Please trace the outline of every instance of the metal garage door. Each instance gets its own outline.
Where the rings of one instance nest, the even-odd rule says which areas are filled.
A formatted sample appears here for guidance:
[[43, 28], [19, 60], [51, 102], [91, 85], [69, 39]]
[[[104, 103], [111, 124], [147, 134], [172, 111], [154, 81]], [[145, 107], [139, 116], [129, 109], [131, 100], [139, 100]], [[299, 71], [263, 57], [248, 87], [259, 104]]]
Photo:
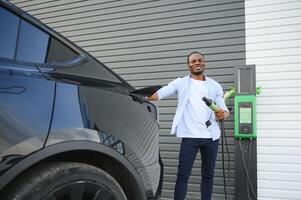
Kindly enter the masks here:
[[[11, 2], [30, 13], [92, 54], [137, 88], [153, 85], [164, 85], [175, 78], [187, 75], [186, 55], [192, 51], [197, 50], [206, 54], [207, 66], [206, 74], [220, 82], [225, 90], [233, 84], [233, 66], [245, 64], [245, 30], [244, 1], [236, 0], [105, 0], [63, 0], [59, 1], [49, 0], [13, 0]], [[165, 167], [163, 191], [163, 199], [172, 199], [178, 160], [179, 140], [169, 134], [172, 120], [177, 102], [175, 98], [159, 101], [161, 135], [160, 142], [161, 153]], [[199, 199], [200, 167], [200, 159], [199, 155], [190, 179], [187, 199]], [[214, 199], [223, 199], [223, 186], [221, 158], [219, 153], [217, 164], [216, 175], [214, 182]], [[229, 138], [231, 157], [231, 175], [233, 178], [234, 158], [234, 149], [232, 136], [233, 132], [233, 117], [226, 122], [226, 133]]]

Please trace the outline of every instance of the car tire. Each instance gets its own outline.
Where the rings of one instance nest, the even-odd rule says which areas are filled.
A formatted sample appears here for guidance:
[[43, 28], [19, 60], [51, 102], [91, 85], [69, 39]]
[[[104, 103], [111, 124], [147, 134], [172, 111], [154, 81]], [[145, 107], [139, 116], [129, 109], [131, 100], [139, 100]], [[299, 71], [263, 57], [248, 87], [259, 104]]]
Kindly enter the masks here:
[[14, 190], [10, 192], [10, 196], [6, 200], [81, 200], [128, 200], [123, 190], [116, 180], [106, 172], [96, 167], [87, 164], [68, 162], [55, 162], [53, 163], [48, 163], [33, 169], [28, 173], [22, 175], [21, 180], [17, 180], [18, 185], [13, 185]]

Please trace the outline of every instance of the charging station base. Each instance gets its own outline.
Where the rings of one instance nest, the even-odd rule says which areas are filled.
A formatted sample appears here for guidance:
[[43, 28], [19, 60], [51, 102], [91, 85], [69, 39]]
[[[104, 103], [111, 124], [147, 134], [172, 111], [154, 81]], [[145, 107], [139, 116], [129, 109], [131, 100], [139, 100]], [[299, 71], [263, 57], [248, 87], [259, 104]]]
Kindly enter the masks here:
[[244, 199], [253, 200], [257, 200], [257, 144], [256, 139], [242, 139], [240, 140], [235, 140], [235, 200], [246, 200]]

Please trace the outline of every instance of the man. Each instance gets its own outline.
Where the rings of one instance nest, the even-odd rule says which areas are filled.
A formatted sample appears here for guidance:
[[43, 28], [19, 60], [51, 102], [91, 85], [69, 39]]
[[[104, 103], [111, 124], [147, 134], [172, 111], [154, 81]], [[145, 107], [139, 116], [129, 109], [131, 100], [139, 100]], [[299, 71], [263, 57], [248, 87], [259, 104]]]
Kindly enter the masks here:
[[[187, 56], [188, 67], [191, 74], [185, 77], [176, 79], [160, 89], [150, 97], [146, 98], [151, 101], [159, 100], [174, 95], [178, 96], [178, 104], [176, 113], [174, 118], [171, 132], [172, 134], [176, 133], [178, 137], [182, 139], [179, 157], [179, 161], [177, 177], [174, 194], [174, 200], [184, 200], [186, 195], [188, 180], [190, 176], [192, 167], [198, 151], [200, 151], [202, 160], [201, 173], [202, 178], [201, 185], [201, 200], [210, 200], [212, 195], [214, 171], [217, 154], [220, 135], [220, 129], [215, 119], [222, 120], [229, 116], [229, 112], [223, 100], [223, 90], [219, 83], [204, 75], [205, 65], [205, 60], [203, 55], [198, 52], [193, 52]], [[220, 109], [212, 115], [212, 110], [202, 101], [202, 97], [206, 97], [213, 100], [217, 104]]]

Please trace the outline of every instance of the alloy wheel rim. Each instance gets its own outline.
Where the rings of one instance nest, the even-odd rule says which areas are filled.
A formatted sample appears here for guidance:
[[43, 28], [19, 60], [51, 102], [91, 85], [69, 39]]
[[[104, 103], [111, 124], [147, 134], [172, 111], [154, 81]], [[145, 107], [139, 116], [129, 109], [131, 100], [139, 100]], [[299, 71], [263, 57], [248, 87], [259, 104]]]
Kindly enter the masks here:
[[109, 188], [106, 186], [102, 184], [96, 182], [88, 181], [74, 181], [72, 182], [66, 183], [54, 189], [49, 193], [46, 196], [45, 200], [117, 200], [115, 193]]

